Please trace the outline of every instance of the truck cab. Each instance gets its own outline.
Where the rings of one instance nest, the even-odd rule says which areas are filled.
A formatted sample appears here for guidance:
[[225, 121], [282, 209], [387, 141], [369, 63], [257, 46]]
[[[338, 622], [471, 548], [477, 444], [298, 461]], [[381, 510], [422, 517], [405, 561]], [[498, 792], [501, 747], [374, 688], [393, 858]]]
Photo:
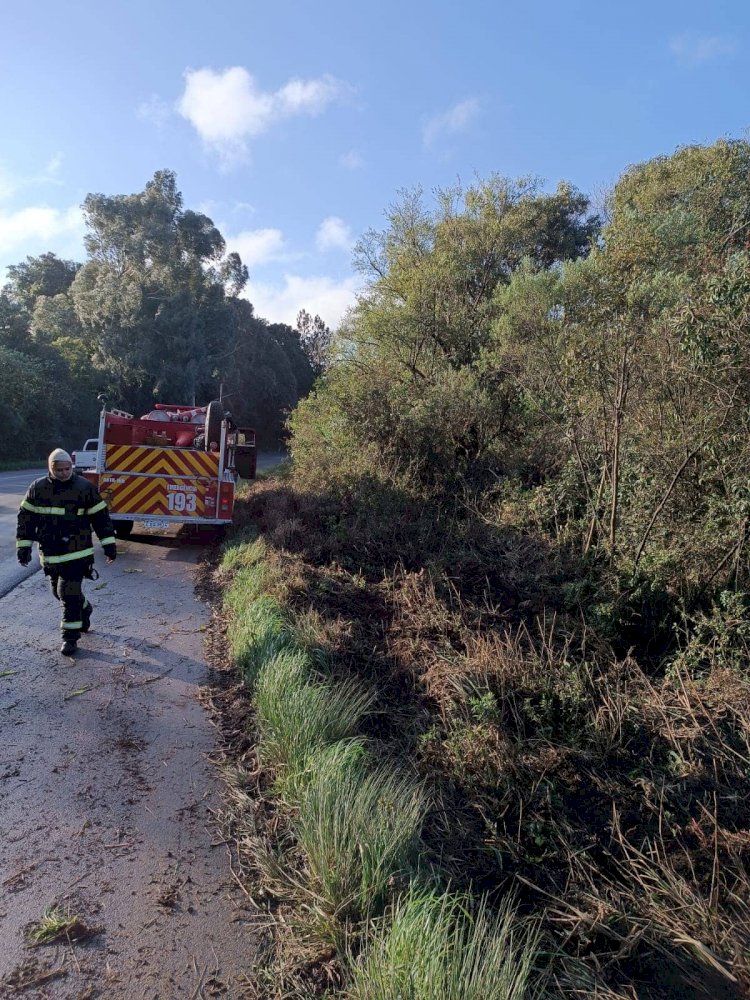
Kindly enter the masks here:
[[85, 441], [83, 448], [72, 452], [71, 458], [75, 471], [79, 472], [86, 469], [95, 469], [97, 464], [97, 459], [99, 443], [98, 438], [90, 438]]

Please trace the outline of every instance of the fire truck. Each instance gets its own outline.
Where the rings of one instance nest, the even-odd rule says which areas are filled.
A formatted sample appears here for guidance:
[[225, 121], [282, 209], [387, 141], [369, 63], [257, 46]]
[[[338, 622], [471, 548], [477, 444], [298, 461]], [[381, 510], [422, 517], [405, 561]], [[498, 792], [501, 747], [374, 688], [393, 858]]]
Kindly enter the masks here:
[[223, 526], [231, 522], [238, 479], [254, 479], [256, 470], [256, 443], [254, 429], [236, 427], [220, 401], [215, 400], [203, 407], [156, 403], [153, 410], [139, 418], [121, 410], [103, 407], [100, 418], [96, 467], [81, 471], [83, 475], [97, 486], [108, 506], [118, 537], [128, 538], [136, 520], [153, 529], [184, 523]]

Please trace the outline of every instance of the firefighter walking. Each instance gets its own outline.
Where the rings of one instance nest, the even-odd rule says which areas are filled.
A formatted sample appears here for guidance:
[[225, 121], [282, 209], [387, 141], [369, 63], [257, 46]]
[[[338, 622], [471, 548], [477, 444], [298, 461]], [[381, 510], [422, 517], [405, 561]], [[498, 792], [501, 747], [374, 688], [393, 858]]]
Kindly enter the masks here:
[[83, 477], [74, 473], [70, 455], [61, 449], [55, 449], [48, 458], [48, 475], [34, 480], [19, 508], [17, 535], [17, 560], [23, 566], [31, 561], [32, 543], [38, 542], [44, 574], [49, 577], [53, 594], [62, 606], [61, 630], [62, 637], [61, 654], [73, 656], [81, 634], [89, 630], [93, 607], [83, 595], [82, 583], [85, 578], [95, 579], [92, 529], [97, 534], [109, 564], [115, 560], [117, 552], [114, 530], [106, 505], [95, 486]]

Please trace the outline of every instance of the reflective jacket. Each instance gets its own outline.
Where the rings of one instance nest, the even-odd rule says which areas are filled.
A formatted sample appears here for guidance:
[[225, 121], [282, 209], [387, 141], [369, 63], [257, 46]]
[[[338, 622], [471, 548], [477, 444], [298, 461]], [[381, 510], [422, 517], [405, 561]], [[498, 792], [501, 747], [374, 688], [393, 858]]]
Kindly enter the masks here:
[[50, 475], [35, 480], [29, 488], [18, 512], [17, 547], [22, 548], [38, 541], [42, 565], [48, 574], [67, 564], [84, 560], [87, 571], [94, 562], [92, 527], [103, 546], [114, 546], [116, 542], [113, 526], [106, 505], [95, 486], [82, 476], [74, 474], [66, 481], [59, 481]]

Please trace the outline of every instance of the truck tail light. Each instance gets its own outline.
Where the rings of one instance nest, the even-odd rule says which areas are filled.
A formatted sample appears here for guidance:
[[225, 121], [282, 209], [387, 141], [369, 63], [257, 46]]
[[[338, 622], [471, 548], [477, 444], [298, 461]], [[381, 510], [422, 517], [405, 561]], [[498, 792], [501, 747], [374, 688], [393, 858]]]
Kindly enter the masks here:
[[234, 483], [221, 483], [220, 485], [218, 517], [223, 518], [231, 518], [233, 502], [234, 487]]

